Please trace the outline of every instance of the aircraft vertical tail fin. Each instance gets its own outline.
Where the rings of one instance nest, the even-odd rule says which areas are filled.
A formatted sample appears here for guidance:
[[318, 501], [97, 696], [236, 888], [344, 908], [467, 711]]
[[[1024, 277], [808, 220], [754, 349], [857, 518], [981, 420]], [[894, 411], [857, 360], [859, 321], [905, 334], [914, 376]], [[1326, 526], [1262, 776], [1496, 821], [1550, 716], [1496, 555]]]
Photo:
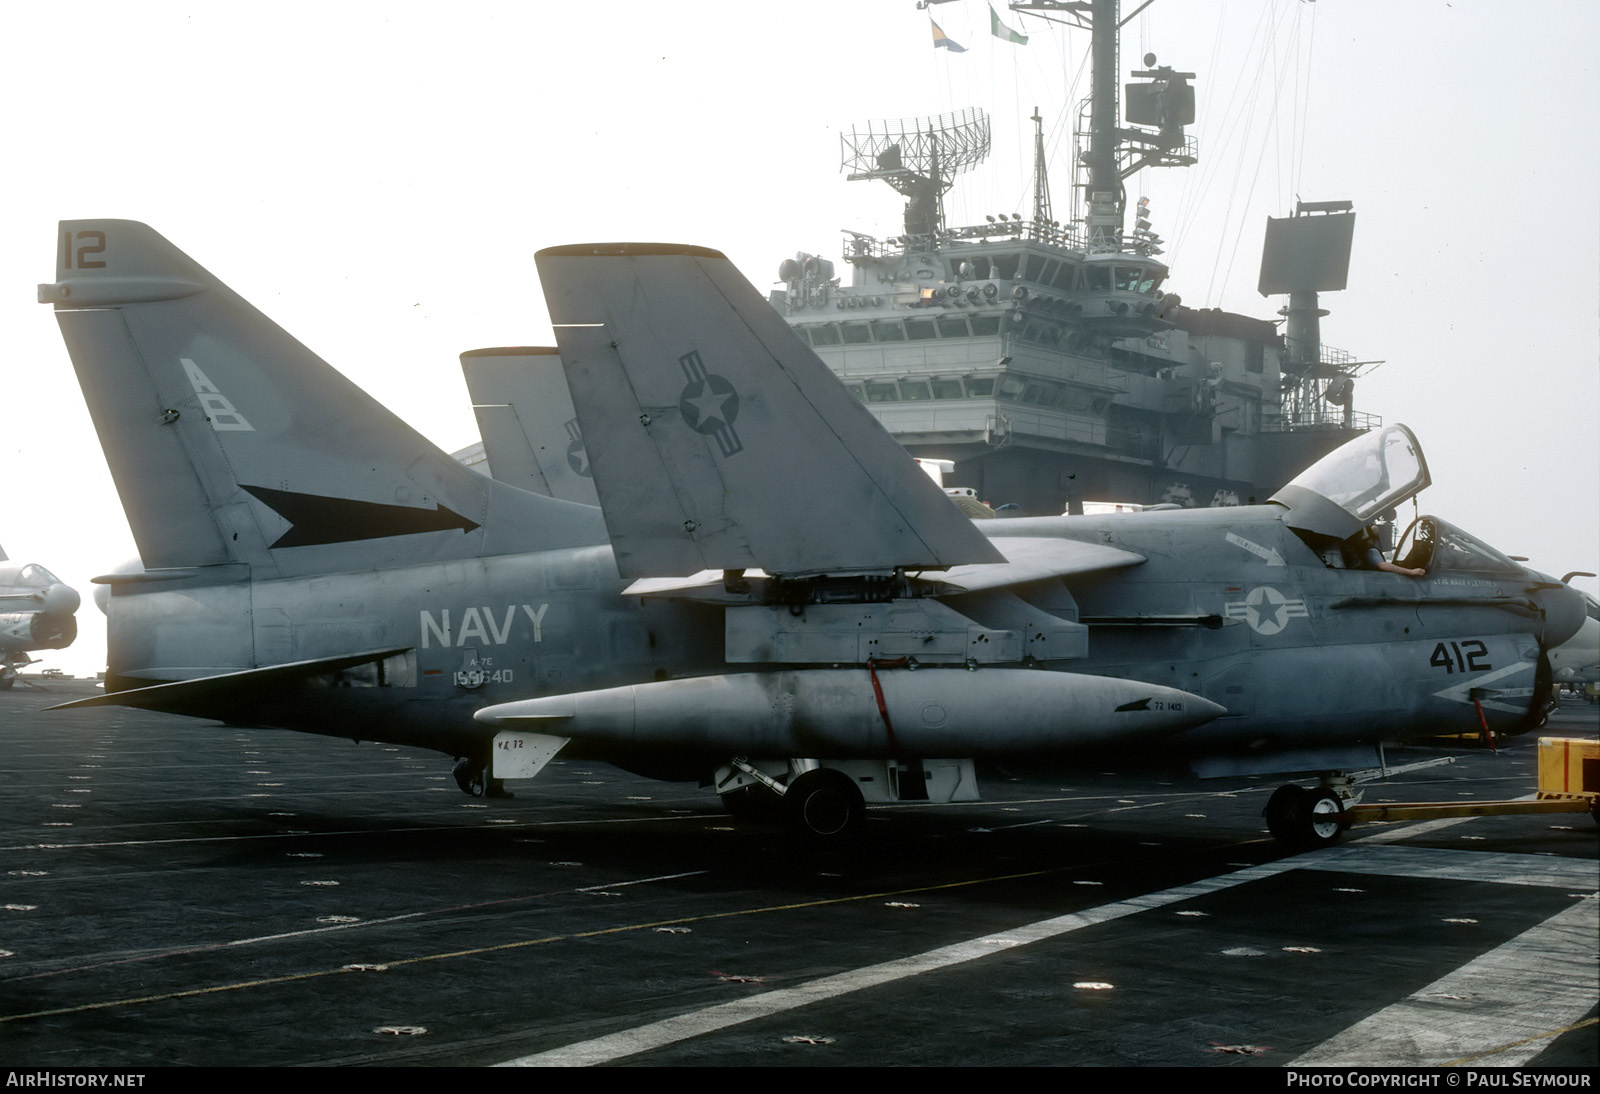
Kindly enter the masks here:
[[497, 484], [452, 460], [152, 229], [131, 220], [79, 220], [60, 223], [55, 283], [40, 286], [40, 302], [52, 303], [144, 563], [150, 569], [243, 563], [282, 576], [466, 557], [594, 541], [599, 528], [587, 511]]
[[556, 348], [516, 348], [478, 349], [461, 353], [460, 359], [491, 471], [497, 480], [534, 492], [593, 506], [599, 505], [571, 398]]
[[764, 568], [768, 573], [871, 572], [1003, 561], [1002, 557], [723, 255], [700, 247], [604, 243], [539, 251], [536, 260], [619, 568], [624, 577], [677, 576], [705, 569]]

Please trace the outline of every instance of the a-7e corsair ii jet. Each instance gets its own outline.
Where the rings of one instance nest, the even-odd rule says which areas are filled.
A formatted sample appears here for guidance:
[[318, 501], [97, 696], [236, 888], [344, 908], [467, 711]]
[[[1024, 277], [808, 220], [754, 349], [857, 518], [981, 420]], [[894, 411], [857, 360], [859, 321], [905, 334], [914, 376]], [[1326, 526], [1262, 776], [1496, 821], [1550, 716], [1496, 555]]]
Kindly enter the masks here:
[[32, 651], [67, 648], [77, 636], [76, 611], [80, 604], [80, 595], [41, 565], [8, 561], [4, 551], [0, 549], [0, 690], [13, 688], [19, 669], [35, 661], [29, 655]]
[[1348, 787], [1336, 773], [1372, 761], [1378, 742], [1446, 728], [1520, 728], [1543, 713], [1546, 650], [1576, 631], [1583, 612], [1576, 591], [1522, 567], [1445, 522], [1425, 517], [1413, 563], [1431, 551], [1422, 579], [1345, 567], [1338, 545], [1428, 480], [1410, 432], [1393, 426], [1327, 458], [1266, 506], [1117, 516], [969, 522], [719, 253], [696, 248], [619, 245], [542, 251], [539, 266], [604, 511], [514, 489], [457, 465], [145, 225], [105, 220], [62, 222], [56, 281], [39, 289], [58, 317], [146, 568], [110, 579], [108, 692], [76, 705], [124, 704], [250, 725], [423, 746], [460, 758], [458, 777], [469, 791], [533, 773], [559, 749], [658, 777], [710, 780], [733, 805], [779, 801], [792, 820], [819, 836], [848, 834], [870, 801], [969, 799], [975, 758], [1052, 761], [1102, 751], [1184, 755], [1205, 771], [1322, 771], [1327, 789], [1281, 791], [1269, 821], [1298, 843], [1334, 839]]

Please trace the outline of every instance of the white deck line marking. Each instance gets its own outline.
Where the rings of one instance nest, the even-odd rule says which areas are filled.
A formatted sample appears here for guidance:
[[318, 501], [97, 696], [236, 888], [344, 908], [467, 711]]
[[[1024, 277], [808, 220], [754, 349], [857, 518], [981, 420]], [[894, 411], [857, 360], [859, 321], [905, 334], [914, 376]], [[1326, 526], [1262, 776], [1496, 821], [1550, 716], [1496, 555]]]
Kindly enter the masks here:
[[1311, 870], [1474, 881], [1553, 888], [1590, 892], [1600, 889], [1600, 870], [1594, 861], [1540, 855], [1510, 854], [1413, 847], [1395, 847], [1378, 844], [1366, 847], [1356, 846], [1333, 848], [1302, 858], [1301, 868]]
[[684, 1014], [602, 1037], [508, 1061], [496, 1066], [593, 1066], [651, 1050], [717, 1030], [886, 983], [1005, 952], [1016, 945], [1024, 945], [1297, 869], [1302, 865], [1301, 855], [1187, 885], [1033, 923], [1000, 934], [990, 934], [913, 956], [826, 977], [794, 988], [782, 989]]
[[[805, 984], [683, 1014], [605, 1036], [503, 1062], [497, 1066], [595, 1066], [813, 1003], [959, 964], [1124, 917], [1298, 869], [1473, 879], [1501, 883], [1594, 889], [1594, 864], [1539, 856], [1497, 855], [1463, 851], [1389, 847], [1377, 840], [1371, 847], [1352, 846], [1292, 857], [1183, 886], [1053, 918], [908, 957], [827, 977]], [[1583, 1000], [1576, 1014], [1580, 1018], [1595, 1001], [1592, 946], [1599, 900], [1586, 900], [1451, 975], [1456, 977], [1478, 968], [1471, 981], [1486, 987], [1524, 966], [1539, 968], [1527, 994], [1530, 1005], [1544, 1001], [1536, 984], [1577, 982]], [[1560, 973], [1528, 958], [1526, 938], [1540, 955], [1554, 952], [1554, 941], [1539, 934], [1556, 922], [1565, 946]], [[1477, 994], [1496, 1011], [1506, 1006], [1505, 993], [1496, 985], [1491, 992]], [[1534, 1034], [1562, 1027], [1570, 1018], [1540, 1020]], [[1507, 1043], [1518, 1038], [1507, 1036], [1475, 1041], [1476, 1048]], [[1488, 878], [1482, 866], [1465, 876], [1466, 859], [1488, 865]], [[1441, 989], [1450, 976], [1412, 999]], [[1492, 1061], [1510, 1064], [1511, 1050]], [[1456, 1051], [1439, 1059], [1454, 1059], [1467, 1053]], [[1508, 958], [1490, 959], [1514, 946]], [[1578, 916], [1582, 923], [1569, 924], [1565, 916]], [[1502, 1022], [1495, 1030], [1503, 1033], [1512, 1026]]]
[[1600, 900], [1585, 899], [1408, 997], [1368, 1017], [1293, 1061], [1289, 1066], [1433, 1067], [1471, 1056], [1475, 1065], [1496, 1067], [1523, 1066], [1545, 1047], [1552, 1033], [1583, 1018], [1600, 994], [1595, 981], [1594, 942], [1600, 927]]

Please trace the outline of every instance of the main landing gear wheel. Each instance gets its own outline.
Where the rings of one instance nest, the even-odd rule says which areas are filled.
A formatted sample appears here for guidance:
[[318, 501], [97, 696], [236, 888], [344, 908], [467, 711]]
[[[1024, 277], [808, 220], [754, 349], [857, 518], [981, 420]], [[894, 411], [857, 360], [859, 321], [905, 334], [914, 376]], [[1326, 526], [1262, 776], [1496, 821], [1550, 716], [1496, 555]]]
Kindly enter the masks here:
[[791, 821], [805, 834], [818, 842], [837, 843], [846, 841], [858, 831], [864, 820], [865, 807], [863, 796], [852, 780], [841, 772], [826, 768], [804, 772], [789, 785], [782, 800]]
[[1348, 827], [1348, 822], [1340, 818], [1346, 807], [1337, 794], [1325, 788], [1310, 790], [1292, 785], [1285, 785], [1274, 791], [1263, 811], [1269, 831], [1281, 844], [1300, 849], [1317, 848], [1333, 844]]
[[460, 758], [454, 766], [452, 773], [462, 792], [472, 797], [484, 797], [486, 792], [486, 783], [480, 766], [476, 765], [468, 758]]
[[505, 788], [503, 780], [494, 778], [488, 775], [488, 764], [478, 764], [470, 758], [460, 758], [454, 766], [452, 773], [462, 791], [472, 797], [510, 798], [514, 796]]

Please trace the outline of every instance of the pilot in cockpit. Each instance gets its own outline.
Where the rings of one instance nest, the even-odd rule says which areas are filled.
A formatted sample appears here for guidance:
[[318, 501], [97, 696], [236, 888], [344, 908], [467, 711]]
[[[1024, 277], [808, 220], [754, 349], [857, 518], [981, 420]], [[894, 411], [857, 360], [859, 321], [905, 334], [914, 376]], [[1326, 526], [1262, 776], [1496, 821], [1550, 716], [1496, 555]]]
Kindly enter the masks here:
[[1352, 569], [1376, 570], [1414, 577], [1426, 576], [1426, 570], [1421, 568], [1407, 568], [1385, 560], [1382, 555], [1378, 535], [1369, 524], [1359, 532], [1345, 540], [1340, 545], [1347, 566]]

